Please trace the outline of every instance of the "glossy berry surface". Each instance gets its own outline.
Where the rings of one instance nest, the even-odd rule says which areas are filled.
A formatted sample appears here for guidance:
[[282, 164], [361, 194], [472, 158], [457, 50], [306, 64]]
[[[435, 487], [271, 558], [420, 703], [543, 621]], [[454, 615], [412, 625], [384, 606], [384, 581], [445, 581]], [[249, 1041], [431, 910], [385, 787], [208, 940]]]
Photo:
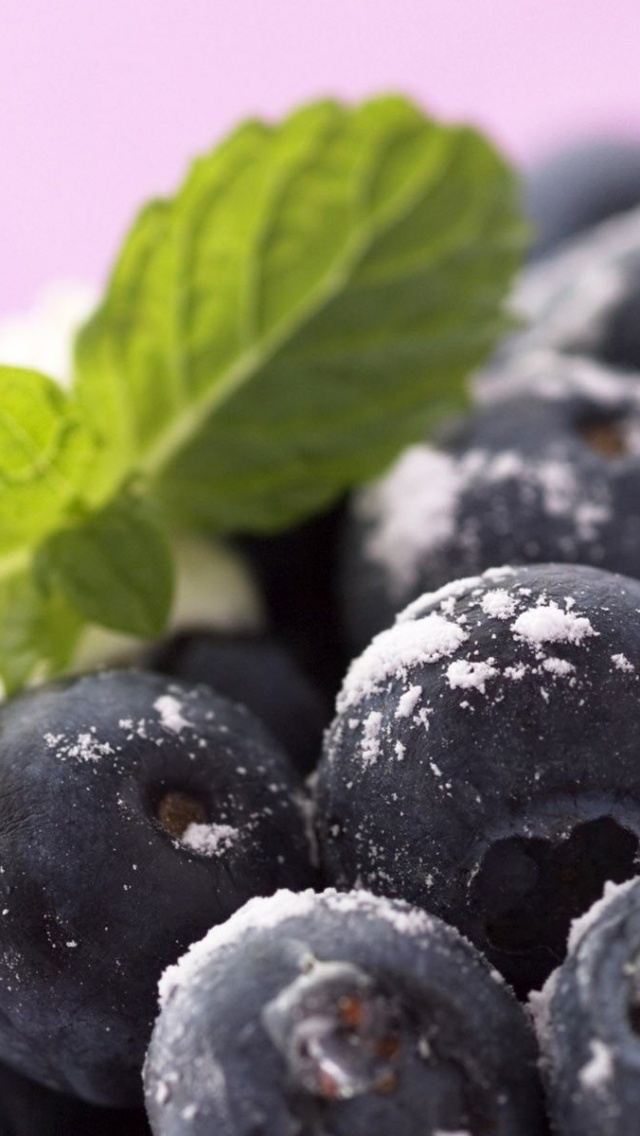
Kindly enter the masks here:
[[298, 783], [288, 761], [262, 726], [246, 711], [202, 687], [185, 687], [160, 676], [129, 671], [113, 671], [53, 684], [9, 701], [0, 709], [0, 905], [2, 929], [0, 960], [0, 1053], [10, 1065], [45, 1084], [96, 1103], [123, 1106], [141, 1102], [140, 1069], [155, 1013], [155, 985], [162, 970], [211, 926], [222, 921], [253, 895], [271, 893], [281, 886], [305, 887], [311, 878], [302, 821], [293, 798]]
[[162, 977], [160, 1010], [145, 1067], [146, 1101], [154, 1136], [245, 1136], [263, 1134], [332, 1132], [332, 1136], [433, 1136], [437, 1133], [473, 1132], [475, 1136], [532, 1136], [545, 1132], [532, 1033], [522, 1009], [469, 943], [441, 922], [403, 904], [358, 893], [279, 893], [272, 898], [252, 901], [223, 927], [211, 932]]
[[532, 1002], [539, 1035], [551, 1115], [555, 1132], [562, 1136], [636, 1136], [640, 1104], [640, 879], [618, 886], [608, 885], [603, 896], [572, 929], [567, 958]]
[[400, 896], [458, 926], [522, 994], [539, 985], [563, 957], [569, 923], [594, 901], [606, 880], [624, 880], [636, 873], [640, 833], [640, 767], [637, 754], [640, 717], [640, 582], [587, 567], [550, 565], [495, 570], [452, 584], [415, 602], [353, 662], [344, 682], [318, 774], [317, 813], [322, 862], [328, 882], [344, 889], [358, 882], [377, 893]]
[[146, 661], [152, 669], [190, 683], [205, 683], [224, 696], [243, 704], [267, 726], [280, 743], [296, 768], [305, 776], [314, 769], [320, 757], [323, 731], [330, 718], [329, 703], [300, 669], [290, 651], [272, 635], [228, 634], [201, 631], [182, 633], [159, 645], [151, 651]]

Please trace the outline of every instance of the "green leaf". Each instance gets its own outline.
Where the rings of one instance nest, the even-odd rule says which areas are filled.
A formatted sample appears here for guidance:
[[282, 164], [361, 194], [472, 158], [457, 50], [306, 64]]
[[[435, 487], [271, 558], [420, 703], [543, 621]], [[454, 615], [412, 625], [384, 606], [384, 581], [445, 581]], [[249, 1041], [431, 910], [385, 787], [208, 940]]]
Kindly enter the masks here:
[[77, 410], [62, 390], [52, 380], [37, 372], [0, 366], [0, 556], [30, 544], [52, 531], [73, 508], [86, 481], [93, 449], [91, 436], [81, 422]]
[[270, 531], [295, 522], [381, 470], [401, 449], [466, 400], [465, 376], [488, 355], [507, 322], [503, 305], [524, 244], [514, 177], [489, 143], [471, 129], [440, 126], [405, 99], [387, 96], [351, 109], [330, 100], [305, 107], [280, 124], [246, 123], [213, 152], [197, 161], [172, 200], [151, 202], [138, 217], [123, 247], [101, 306], [78, 337], [75, 383], [70, 395], [36, 372], [0, 367], [0, 677], [8, 689], [66, 668], [87, 622], [145, 639], [161, 633], [173, 598], [173, 569], [166, 530]]
[[104, 448], [103, 478], [115, 489], [134, 467], [143, 474], [169, 514], [183, 523], [223, 530], [268, 530], [285, 526], [326, 505], [348, 487], [374, 476], [405, 446], [466, 400], [465, 376], [485, 359], [506, 325], [503, 303], [525, 242], [514, 177], [489, 143], [472, 129], [439, 126], [404, 98], [386, 97], [350, 109], [332, 101], [310, 105], [276, 126], [249, 122], [210, 155], [197, 161], [172, 201], [155, 203], [141, 214], [126, 242], [102, 306], [79, 337], [77, 396]]
[[83, 622], [57, 591], [44, 592], [34, 579], [29, 566], [17, 561], [14, 568], [5, 561], [0, 579], [0, 687], [10, 695], [30, 680], [47, 677], [64, 669], [70, 662]]
[[39, 552], [37, 564], [38, 577], [45, 588], [60, 592], [71, 606], [87, 621], [143, 638], [152, 638], [163, 630], [171, 606], [174, 585], [172, 557], [167, 539], [159, 523], [147, 505], [132, 496], [118, 499], [74, 529], [62, 530], [51, 537]]

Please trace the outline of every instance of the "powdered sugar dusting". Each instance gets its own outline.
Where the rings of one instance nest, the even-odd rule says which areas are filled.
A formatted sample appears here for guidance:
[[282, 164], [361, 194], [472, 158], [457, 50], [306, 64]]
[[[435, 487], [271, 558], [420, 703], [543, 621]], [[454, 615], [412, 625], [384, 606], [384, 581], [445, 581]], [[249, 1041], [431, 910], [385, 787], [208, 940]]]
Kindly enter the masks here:
[[380, 739], [380, 733], [383, 722], [383, 714], [379, 711], [371, 711], [364, 721], [363, 726], [363, 734], [361, 746], [363, 762], [365, 766], [375, 764], [379, 755], [381, 746]]
[[377, 635], [367, 649], [350, 666], [337, 701], [338, 711], [342, 711], [366, 698], [390, 678], [404, 676], [414, 665], [433, 663], [454, 653], [468, 639], [468, 633], [458, 624], [450, 621], [437, 613], [432, 613], [427, 616], [410, 622], [397, 623], [391, 628]]
[[547, 642], [580, 644], [588, 637], [597, 634], [587, 617], [577, 615], [572, 611], [563, 611], [556, 602], [541, 603], [521, 613], [510, 627], [515, 636], [535, 648]]
[[388, 569], [391, 586], [398, 595], [417, 581], [419, 559], [427, 547], [441, 545], [453, 534], [460, 479], [457, 463], [448, 455], [424, 445], [417, 445], [408, 448], [385, 477], [363, 490], [356, 498], [356, 510], [363, 519], [375, 522], [366, 539], [365, 549], [368, 556]]
[[401, 901], [373, 895], [365, 891], [340, 892], [330, 888], [319, 894], [310, 889], [299, 894], [283, 889], [271, 896], [251, 899], [225, 922], [212, 928], [202, 939], [192, 945], [176, 964], [169, 966], [161, 976], [158, 987], [161, 1008], [175, 992], [194, 983], [215, 953], [239, 942], [249, 930], [272, 930], [288, 919], [307, 917], [315, 910], [324, 908], [343, 915], [356, 913], [382, 919], [389, 923], [401, 934], [414, 936], [418, 941], [424, 940], [433, 928], [433, 919], [423, 911]]
[[473, 576], [452, 581], [433, 592], [425, 593], [410, 603], [396, 615], [396, 622], [404, 622], [413, 620], [429, 609], [438, 606], [443, 614], [450, 614], [451, 601], [456, 599], [482, 584], [482, 576]]
[[623, 653], [620, 653], [611, 655], [611, 660], [616, 668], [622, 672], [631, 673], [635, 672], [635, 667]]
[[341, 892], [330, 889], [320, 894], [321, 898], [330, 910], [342, 914], [358, 913], [382, 919], [389, 923], [402, 935], [409, 935], [419, 939], [429, 934], [433, 928], [433, 918], [424, 911], [401, 900], [392, 900], [360, 890]]
[[410, 717], [415, 710], [422, 693], [422, 687], [419, 685], [413, 685], [400, 696], [394, 716], [397, 718]]
[[238, 830], [228, 825], [222, 824], [201, 824], [192, 822], [186, 828], [179, 841], [182, 845], [207, 856], [219, 856], [235, 843], [239, 835]]
[[254, 928], [268, 929], [275, 927], [288, 918], [305, 916], [313, 910], [316, 894], [310, 888], [300, 894], [281, 889], [272, 898], [258, 897], [250, 900], [222, 924], [213, 927], [203, 938], [192, 945], [176, 964], [169, 966], [163, 973], [159, 981], [158, 987], [160, 1006], [164, 1005], [173, 992], [195, 981], [213, 953], [235, 943], [247, 931]]
[[574, 952], [585, 935], [590, 929], [602, 916], [611, 903], [638, 884], [638, 877], [636, 877], [618, 884], [609, 881], [605, 883], [603, 894], [583, 915], [572, 921], [567, 946], [568, 952]]
[[116, 752], [113, 746], [108, 742], [101, 742], [96, 736], [93, 728], [89, 731], [79, 732], [72, 740], [61, 734], [53, 734], [49, 732], [44, 735], [44, 740], [48, 748], [56, 750], [56, 756], [64, 760], [70, 758], [85, 762], [98, 762], [102, 757], [112, 755]]
[[590, 1041], [591, 1058], [579, 1071], [579, 1080], [583, 1088], [588, 1091], [595, 1092], [601, 1091], [612, 1078], [614, 1067], [611, 1049], [599, 1039], [595, 1038]]
[[604, 476], [583, 477], [577, 470], [571, 444], [554, 438], [535, 455], [506, 450], [478, 448], [466, 451], [459, 458], [426, 446], [410, 447], [386, 476], [356, 496], [354, 507], [357, 516], [365, 522], [364, 555], [382, 568], [389, 597], [397, 602], [409, 596], [421, 579], [440, 569], [438, 557], [448, 549], [459, 550], [458, 562], [464, 563], [468, 553], [475, 564], [474, 545], [476, 538], [473, 519], [467, 515], [467, 505], [475, 502], [475, 512], [478, 506], [476, 496], [479, 491], [486, 511], [482, 522], [502, 532], [505, 491], [509, 493], [510, 509], [524, 510], [527, 515], [563, 519], [563, 542], [577, 553], [579, 544], [593, 545], [612, 516], [611, 485]]
[[182, 705], [177, 698], [172, 695], [168, 694], [159, 697], [153, 704], [154, 708], [159, 714], [162, 727], [167, 730], [174, 733], [179, 733], [185, 728], [193, 728], [191, 723], [182, 715]]
[[516, 607], [516, 600], [504, 589], [495, 589], [488, 592], [482, 597], [481, 606], [483, 611], [487, 616], [504, 620], [512, 618], [515, 613]]
[[456, 660], [449, 665], [446, 675], [450, 688], [475, 689], [485, 694], [486, 682], [490, 679], [496, 677], [499, 673], [498, 668], [494, 665], [495, 659], [490, 659], [486, 662], [482, 661], [477, 662], [465, 660]]
[[542, 661], [542, 666], [545, 671], [557, 677], [565, 677], [575, 672], [575, 666], [567, 660], [555, 657], [547, 657]]

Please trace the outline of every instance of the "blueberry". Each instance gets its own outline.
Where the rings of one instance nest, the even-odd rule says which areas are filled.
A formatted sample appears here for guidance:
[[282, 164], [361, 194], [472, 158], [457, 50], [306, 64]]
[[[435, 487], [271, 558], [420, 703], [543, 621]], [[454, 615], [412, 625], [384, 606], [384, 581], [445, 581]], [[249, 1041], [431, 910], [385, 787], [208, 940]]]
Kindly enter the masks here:
[[100, 1108], [70, 1096], [55, 1092], [19, 1074], [5, 1065], [0, 1065], [0, 1136], [152, 1136], [144, 1108], [135, 1110]]
[[330, 717], [328, 703], [299, 667], [290, 651], [273, 636], [253, 634], [237, 634], [209, 631], [185, 632], [159, 644], [148, 653], [147, 662], [151, 669], [170, 675], [190, 683], [205, 683], [221, 694], [248, 707], [274, 734], [298, 770], [306, 775], [314, 769], [319, 759], [323, 731]]
[[573, 928], [566, 960], [532, 1002], [540, 1039], [551, 1114], [558, 1136], [636, 1136], [640, 1111], [640, 879], [616, 887], [609, 884], [602, 899]]
[[116, 670], [57, 683], [17, 697], [0, 709], [0, 1057], [13, 1067], [52, 1088], [104, 1105], [135, 1106], [141, 1099], [140, 1070], [154, 1015], [156, 982], [163, 969], [211, 926], [224, 920], [254, 894], [269, 894], [282, 886], [308, 886], [311, 878], [302, 821], [292, 798], [298, 784], [287, 760], [265, 729], [247, 711], [204, 688], [174, 684], [162, 676]]
[[634, 140], [618, 138], [593, 138], [564, 147], [530, 170], [524, 177], [525, 209], [535, 226], [535, 236], [532, 254], [535, 258], [546, 254], [562, 241], [606, 219], [640, 204], [640, 144]]
[[591, 564], [632, 576], [640, 576], [640, 385], [623, 381], [589, 382], [573, 361], [557, 359], [545, 373], [550, 386], [535, 395], [515, 396], [481, 408], [458, 422], [457, 433], [441, 446], [415, 446], [406, 451], [383, 479], [356, 495], [345, 539], [342, 571], [346, 625], [355, 648], [361, 650], [375, 632], [388, 625], [394, 613], [424, 591], [434, 590], [450, 580], [481, 572], [493, 564], [519, 564], [551, 561]]
[[[523, 318], [523, 328], [504, 342], [487, 370], [480, 375], [478, 385], [482, 393], [515, 383], [509, 372], [514, 360], [517, 375], [518, 360], [547, 353], [600, 361], [619, 371], [636, 374], [640, 369], [640, 336], [637, 317], [640, 306], [640, 207], [580, 236], [522, 274], [513, 301], [514, 307]], [[521, 375], [521, 386], [538, 377]]]
[[346, 677], [318, 771], [317, 814], [321, 859], [328, 882], [343, 889], [358, 883], [372, 891], [400, 897], [442, 917], [468, 935], [522, 995], [539, 984], [562, 959], [569, 922], [588, 907], [609, 879], [620, 882], [636, 873], [640, 833], [640, 614], [640, 582], [584, 566], [547, 565], [491, 570], [480, 577], [458, 581], [416, 601], [354, 661]]
[[545, 1130], [531, 1033], [525, 1015], [509, 991], [470, 945], [449, 927], [404, 904], [357, 892], [343, 895], [330, 891], [321, 894], [281, 892], [269, 899], [252, 901], [223, 926], [212, 931], [161, 978], [161, 1012], [155, 1026], [144, 1073], [147, 1110], [155, 1136], [265, 1136], [278, 1133], [330, 1133], [334, 1136], [432, 1136], [473, 1131], [474, 1136], [532, 1136]]

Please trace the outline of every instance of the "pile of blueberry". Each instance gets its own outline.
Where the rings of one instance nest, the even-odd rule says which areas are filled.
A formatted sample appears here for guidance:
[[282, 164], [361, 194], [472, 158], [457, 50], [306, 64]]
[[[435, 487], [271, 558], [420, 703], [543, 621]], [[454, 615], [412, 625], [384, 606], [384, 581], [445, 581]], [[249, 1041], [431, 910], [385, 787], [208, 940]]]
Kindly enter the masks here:
[[[636, 1136], [640, 1105], [640, 213], [630, 212], [589, 230], [589, 223], [640, 201], [640, 160], [634, 151], [605, 149], [606, 165], [577, 156], [530, 183], [530, 211], [542, 221], [536, 262], [526, 272], [515, 301], [529, 320], [477, 379], [476, 409], [435, 441], [406, 451], [387, 475], [329, 513], [277, 538], [241, 540], [271, 612], [270, 634], [183, 633], [154, 646], [138, 665], [68, 678], [19, 695], [0, 709], [0, 1136], [540, 1136]], [[576, 170], [591, 173], [593, 213], [576, 222]], [[588, 231], [550, 256], [554, 241], [579, 227]]]

